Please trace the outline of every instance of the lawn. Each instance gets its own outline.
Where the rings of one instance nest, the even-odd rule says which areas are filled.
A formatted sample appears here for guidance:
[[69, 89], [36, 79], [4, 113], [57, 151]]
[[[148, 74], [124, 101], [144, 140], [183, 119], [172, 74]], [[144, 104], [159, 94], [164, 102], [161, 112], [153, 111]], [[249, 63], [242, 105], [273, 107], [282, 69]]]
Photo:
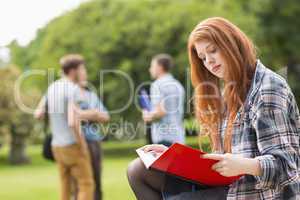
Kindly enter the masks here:
[[[58, 175], [55, 164], [44, 160], [41, 156], [41, 146], [36, 145], [28, 147], [28, 153], [31, 159], [31, 164], [22, 166], [9, 166], [6, 159], [7, 152], [7, 148], [0, 149], [0, 200], [19, 200], [23, 199], [30, 200], [51, 200], [58, 199], [58, 192], [59, 188]], [[126, 169], [129, 162], [136, 157], [135, 149], [144, 144], [144, 141], [136, 141], [132, 142], [105, 142], [103, 145], [104, 152], [103, 175], [103, 184], [104, 200], [130, 200], [134, 199], [133, 193], [131, 191], [126, 178]], [[197, 138], [189, 138], [188, 143], [196, 148]]]

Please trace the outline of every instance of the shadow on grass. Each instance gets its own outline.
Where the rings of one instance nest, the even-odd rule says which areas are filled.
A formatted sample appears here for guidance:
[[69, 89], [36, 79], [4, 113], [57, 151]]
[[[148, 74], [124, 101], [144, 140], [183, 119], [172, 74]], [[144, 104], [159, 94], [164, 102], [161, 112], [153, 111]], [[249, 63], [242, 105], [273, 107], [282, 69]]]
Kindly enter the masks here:
[[37, 146], [31, 146], [27, 149], [31, 150], [28, 153], [29, 158], [29, 162], [25, 164], [12, 165], [9, 161], [8, 156], [8, 154], [3, 152], [0, 153], [0, 169], [10, 168], [11, 169], [16, 168], [16, 169], [20, 167], [24, 168], [28, 167], [29, 168], [36, 168], [47, 167], [51, 167], [53, 164], [53, 162], [45, 160], [42, 156], [40, 151], [35, 147]]

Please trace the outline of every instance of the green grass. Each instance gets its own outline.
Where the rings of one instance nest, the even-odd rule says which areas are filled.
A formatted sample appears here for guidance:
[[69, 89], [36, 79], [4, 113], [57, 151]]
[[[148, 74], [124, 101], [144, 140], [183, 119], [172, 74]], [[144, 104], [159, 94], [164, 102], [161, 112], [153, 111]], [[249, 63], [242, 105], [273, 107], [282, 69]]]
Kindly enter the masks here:
[[[57, 169], [54, 163], [44, 160], [41, 156], [41, 146], [36, 145], [28, 147], [27, 151], [31, 159], [31, 164], [20, 166], [12, 166], [7, 163], [7, 148], [0, 149], [0, 200], [18, 200], [22, 199], [31, 200], [50, 200], [59, 199], [59, 182]], [[109, 142], [103, 143], [103, 153], [104, 157], [103, 164], [103, 177], [102, 177], [104, 197], [105, 200], [130, 200], [135, 199], [128, 184], [126, 176], [126, 169], [129, 162], [136, 157], [135, 149], [144, 144], [143, 140], [133, 142]], [[196, 142], [195, 138], [189, 138], [188, 143], [196, 148]]]

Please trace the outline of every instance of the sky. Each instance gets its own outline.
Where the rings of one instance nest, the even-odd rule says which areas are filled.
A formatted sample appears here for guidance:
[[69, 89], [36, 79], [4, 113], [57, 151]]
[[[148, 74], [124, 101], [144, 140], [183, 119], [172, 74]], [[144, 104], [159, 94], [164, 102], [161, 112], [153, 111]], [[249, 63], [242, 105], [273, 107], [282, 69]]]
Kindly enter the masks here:
[[88, 0], [0, 0], [0, 59], [8, 60], [9, 56], [9, 50], [4, 47], [12, 41], [16, 39], [20, 45], [27, 45], [35, 37], [36, 31], [44, 26], [52, 19], [60, 15], [69, 10], [71, 10], [79, 6], [83, 2]]

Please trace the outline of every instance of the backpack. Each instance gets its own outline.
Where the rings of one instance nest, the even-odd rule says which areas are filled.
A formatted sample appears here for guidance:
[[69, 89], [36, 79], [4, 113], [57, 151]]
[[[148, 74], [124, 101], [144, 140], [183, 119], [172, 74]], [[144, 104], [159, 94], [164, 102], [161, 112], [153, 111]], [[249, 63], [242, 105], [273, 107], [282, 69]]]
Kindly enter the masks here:
[[51, 161], [55, 161], [54, 156], [52, 150], [51, 141], [52, 143], [52, 134], [48, 132], [48, 123], [49, 119], [48, 106], [48, 101], [46, 97], [45, 109], [44, 126], [43, 131], [45, 136], [44, 138], [42, 152], [42, 156], [46, 159]]

